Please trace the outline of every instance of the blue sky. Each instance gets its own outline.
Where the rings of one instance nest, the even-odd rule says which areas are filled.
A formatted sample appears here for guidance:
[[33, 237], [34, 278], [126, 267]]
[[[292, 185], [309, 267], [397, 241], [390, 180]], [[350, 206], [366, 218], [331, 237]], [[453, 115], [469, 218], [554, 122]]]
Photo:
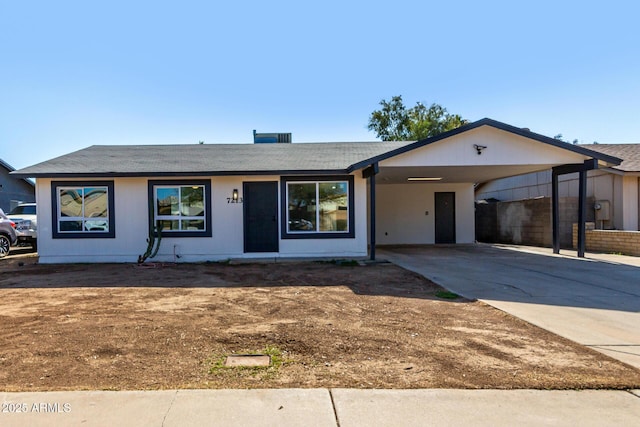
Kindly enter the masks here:
[[0, 157], [17, 169], [95, 144], [169, 144], [252, 142], [252, 132], [292, 132], [294, 142], [369, 141], [377, 139], [366, 128], [368, 117], [381, 100], [401, 94], [407, 105], [436, 102], [471, 121], [488, 117], [550, 136], [562, 133], [565, 139], [605, 143], [640, 142], [640, 31], [637, 24], [640, 8], [635, 1], [472, 1], [442, 2], [398, 0], [392, 1], [255, 1], [216, 2], [208, 1], [153, 2], [25, 1], [0, 0]]

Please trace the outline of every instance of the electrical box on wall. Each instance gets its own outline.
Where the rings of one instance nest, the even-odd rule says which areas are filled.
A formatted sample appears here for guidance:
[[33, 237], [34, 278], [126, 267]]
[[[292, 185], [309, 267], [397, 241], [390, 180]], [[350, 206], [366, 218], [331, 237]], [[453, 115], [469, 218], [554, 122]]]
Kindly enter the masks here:
[[594, 203], [595, 217], [595, 221], [610, 221], [610, 202], [607, 200], [598, 200]]

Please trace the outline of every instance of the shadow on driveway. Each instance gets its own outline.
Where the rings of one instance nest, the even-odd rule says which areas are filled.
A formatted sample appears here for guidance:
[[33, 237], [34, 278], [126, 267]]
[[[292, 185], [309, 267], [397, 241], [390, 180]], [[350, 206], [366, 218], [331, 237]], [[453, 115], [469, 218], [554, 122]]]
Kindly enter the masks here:
[[588, 254], [586, 259], [552, 254], [550, 249], [478, 244], [472, 245], [410, 247], [387, 248], [379, 251], [380, 257], [385, 258], [405, 268], [421, 274], [434, 282], [470, 299], [478, 299], [492, 306], [559, 335], [592, 348], [640, 369], [640, 272], [640, 258], [600, 254]]
[[[470, 299], [484, 299], [552, 305], [636, 312], [640, 312], [640, 267], [616, 261], [616, 256], [607, 255], [608, 261], [593, 258], [581, 259], [569, 256], [555, 255], [543, 248], [531, 248], [480, 244], [476, 245], [460, 245], [405, 247], [391, 247], [380, 250], [380, 257], [387, 259], [403, 267], [419, 273], [431, 280]], [[617, 257], [622, 261], [628, 257]]]

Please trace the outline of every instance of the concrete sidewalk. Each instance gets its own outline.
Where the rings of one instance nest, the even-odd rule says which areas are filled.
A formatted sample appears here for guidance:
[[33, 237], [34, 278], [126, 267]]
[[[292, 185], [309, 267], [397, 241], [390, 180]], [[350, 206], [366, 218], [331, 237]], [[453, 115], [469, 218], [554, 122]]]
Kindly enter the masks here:
[[625, 391], [447, 390], [269, 389], [270, 390], [196, 390], [128, 391], [119, 392], [97, 391], [30, 393], [0, 393], [1, 402], [0, 426], [90, 426], [151, 427], [224, 426], [228, 427], [257, 425], [262, 426], [348, 427], [365, 426], [575, 426], [623, 426], [640, 425], [640, 390], [629, 392]]
[[477, 299], [526, 321], [640, 369], [640, 257], [588, 253], [585, 259], [576, 258], [575, 252], [565, 251], [555, 256], [551, 249], [508, 245], [464, 245], [387, 248], [379, 250], [379, 256], [407, 269], [414, 271], [452, 291], [471, 299]]

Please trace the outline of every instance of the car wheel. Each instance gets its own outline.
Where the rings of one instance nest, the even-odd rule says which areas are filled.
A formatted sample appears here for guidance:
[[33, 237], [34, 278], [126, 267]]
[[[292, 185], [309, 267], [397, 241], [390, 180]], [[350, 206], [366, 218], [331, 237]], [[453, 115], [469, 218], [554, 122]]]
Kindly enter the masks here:
[[0, 235], [0, 258], [4, 257], [9, 254], [10, 248], [10, 241], [8, 237], [4, 235]]
[[33, 251], [37, 252], [38, 248], [37, 247], [37, 239], [32, 239], [31, 242], [32, 247]]

